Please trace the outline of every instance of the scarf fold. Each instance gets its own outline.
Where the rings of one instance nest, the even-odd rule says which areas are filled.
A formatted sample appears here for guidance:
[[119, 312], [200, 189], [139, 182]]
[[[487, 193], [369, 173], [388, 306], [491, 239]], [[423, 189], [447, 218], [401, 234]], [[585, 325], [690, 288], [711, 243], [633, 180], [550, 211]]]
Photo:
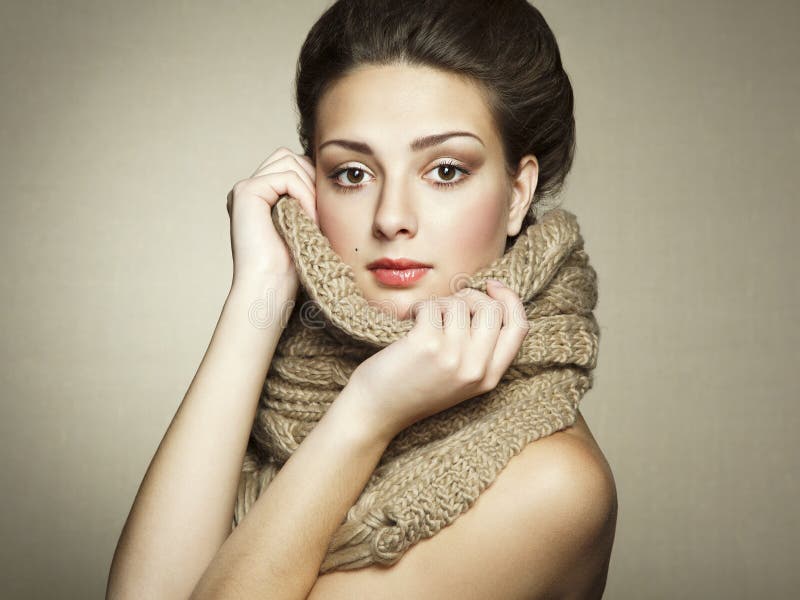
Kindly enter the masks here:
[[[406, 550], [421, 539], [431, 537], [467, 510], [513, 457], [529, 443], [575, 424], [580, 398], [592, 387], [600, 333], [593, 311], [597, 302], [597, 277], [585, 251], [575, 215], [561, 208], [551, 209], [521, 233], [507, 251], [488, 266], [467, 277], [457, 287], [470, 287], [485, 292], [487, 278], [500, 279], [520, 296], [531, 327], [514, 360], [495, 388], [412, 424], [392, 439], [355, 504], [351, 507], [332, 538], [319, 572], [360, 568], [374, 563], [394, 565]], [[288, 246], [300, 280], [296, 302], [276, 348], [262, 392], [244, 459], [232, 526], [237, 526], [289, 457], [318, 422], [362, 361], [406, 334], [414, 327], [414, 320], [400, 320], [368, 303], [356, 284], [353, 270], [337, 255], [326, 238], [294, 197], [283, 195], [271, 210], [275, 227]]]

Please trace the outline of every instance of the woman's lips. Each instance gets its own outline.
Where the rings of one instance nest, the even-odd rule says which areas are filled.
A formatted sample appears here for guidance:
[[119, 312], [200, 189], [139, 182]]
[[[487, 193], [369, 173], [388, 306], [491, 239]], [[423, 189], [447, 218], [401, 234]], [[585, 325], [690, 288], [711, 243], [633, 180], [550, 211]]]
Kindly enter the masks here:
[[406, 287], [411, 285], [425, 275], [432, 268], [428, 267], [416, 267], [403, 269], [389, 268], [378, 268], [370, 269], [373, 274], [378, 281], [383, 284], [395, 287]]
[[367, 267], [373, 274], [376, 280], [382, 284], [393, 287], [408, 287], [412, 285], [426, 274], [432, 267], [432, 265], [420, 262], [414, 259], [406, 257], [383, 257], [368, 264]]

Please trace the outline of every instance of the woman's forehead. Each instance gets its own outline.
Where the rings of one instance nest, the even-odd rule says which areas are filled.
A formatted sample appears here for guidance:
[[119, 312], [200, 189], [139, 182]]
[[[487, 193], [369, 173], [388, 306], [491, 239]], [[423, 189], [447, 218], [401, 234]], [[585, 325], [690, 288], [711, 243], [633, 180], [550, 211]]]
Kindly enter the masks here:
[[468, 136], [460, 136], [459, 143], [489, 146], [491, 137], [495, 135], [490, 110], [478, 86], [462, 77], [429, 67], [401, 65], [361, 67], [339, 80], [321, 97], [317, 113], [316, 141], [318, 146], [334, 139], [360, 140], [369, 146], [369, 139], [379, 134], [380, 139], [392, 138], [394, 144], [404, 140], [409, 145], [422, 136], [457, 131], [469, 132], [474, 136], [471, 143]]

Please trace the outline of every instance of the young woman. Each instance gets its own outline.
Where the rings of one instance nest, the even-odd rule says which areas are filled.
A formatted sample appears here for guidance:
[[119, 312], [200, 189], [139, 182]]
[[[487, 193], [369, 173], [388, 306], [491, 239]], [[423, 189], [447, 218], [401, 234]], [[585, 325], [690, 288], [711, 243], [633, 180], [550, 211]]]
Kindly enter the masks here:
[[[282, 146], [265, 159], [252, 176], [236, 183], [227, 199], [234, 269], [230, 291], [204, 358], [146, 474], [120, 538], [109, 575], [108, 598], [250, 598], [330, 600], [360, 598], [459, 598], [466, 599], [601, 598], [616, 527], [616, 492], [611, 470], [580, 412], [574, 425], [528, 445], [506, 466], [466, 513], [435, 535], [412, 546], [397, 564], [317, 574], [332, 535], [359, 495], [391, 438], [408, 425], [490, 388], [510, 364], [528, 330], [519, 296], [502, 285], [453, 294], [453, 278], [476, 271], [503, 254], [523, 228], [534, 221], [542, 201], [558, 192], [571, 165], [574, 146], [573, 94], [552, 33], [539, 12], [524, 0], [464, 1], [338, 0], [314, 25], [301, 52], [297, 81], [302, 156]], [[276, 310], [295, 299], [299, 283], [293, 260], [271, 221], [271, 208], [284, 193], [297, 198], [343, 260], [352, 267], [363, 296], [416, 323], [410, 335], [366, 360], [234, 531], [230, 527], [240, 470], [263, 383], [285, 322], [273, 319], [268, 327], [255, 327], [248, 314], [253, 301], [266, 296]], [[376, 260], [403, 258], [425, 265], [409, 273], [374, 268]], [[502, 328], [476, 318], [476, 305], [487, 302], [503, 311]], [[405, 392], [408, 380], [414, 380], [414, 395]]]

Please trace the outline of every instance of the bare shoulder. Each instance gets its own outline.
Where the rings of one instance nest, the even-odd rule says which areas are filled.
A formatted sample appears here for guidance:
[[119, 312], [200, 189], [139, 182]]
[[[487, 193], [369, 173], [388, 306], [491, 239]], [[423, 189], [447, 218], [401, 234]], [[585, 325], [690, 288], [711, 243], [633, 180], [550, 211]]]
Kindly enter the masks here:
[[500, 600], [534, 600], [538, 598], [600, 598], [604, 589], [616, 524], [617, 501], [615, 484], [609, 465], [580, 415], [574, 426], [527, 445], [507, 465], [467, 511], [435, 535], [412, 546], [394, 566], [384, 567], [376, 565], [353, 571], [336, 571], [319, 577], [308, 598], [312, 600], [334, 600], [363, 597], [382, 599], [417, 598], [424, 600], [459, 598], [470, 600], [493, 598]]
[[[549, 575], [550, 579], [546, 593], [548, 598], [601, 598], [604, 591], [615, 533], [618, 506], [616, 485], [610, 466], [580, 413], [574, 426], [526, 446], [510, 467], [504, 485], [518, 484], [520, 497], [530, 512], [530, 518], [536, 520], [544, 538], [548, 539], [546, 554], [534, 556], [532, 574]], [[536, 589], [536, 582], [532, 579], [531, 586]]]

